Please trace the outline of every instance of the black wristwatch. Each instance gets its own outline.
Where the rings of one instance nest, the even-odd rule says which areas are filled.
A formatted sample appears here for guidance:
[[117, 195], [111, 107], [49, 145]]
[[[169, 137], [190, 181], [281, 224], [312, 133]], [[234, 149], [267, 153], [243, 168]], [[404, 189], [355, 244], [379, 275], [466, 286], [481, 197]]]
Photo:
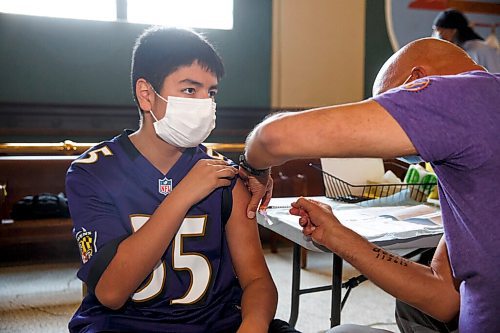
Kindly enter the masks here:
[[269, 173], [270, 169], [271, 168], [261, 169], [256, 169], [249, 165], [244, 154], [239, 155], [239, 166], [243, 168], [245, 170], [252, 175], [257, 177], [265, 175]]

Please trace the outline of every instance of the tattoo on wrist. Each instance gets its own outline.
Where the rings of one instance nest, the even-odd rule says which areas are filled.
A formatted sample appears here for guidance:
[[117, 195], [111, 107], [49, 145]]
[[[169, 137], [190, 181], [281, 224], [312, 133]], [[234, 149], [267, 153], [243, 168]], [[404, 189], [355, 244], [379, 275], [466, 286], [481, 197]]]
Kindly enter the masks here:
[[396, 264], [400, 264], [402, 266], [408, 266], [408, 260], [404, 258], [397, 256], [387, 252], [380, 248], [373, 248], [372, 251], [376, 253], [376, 259], [384, 260], [387, 261], [392, 262]]

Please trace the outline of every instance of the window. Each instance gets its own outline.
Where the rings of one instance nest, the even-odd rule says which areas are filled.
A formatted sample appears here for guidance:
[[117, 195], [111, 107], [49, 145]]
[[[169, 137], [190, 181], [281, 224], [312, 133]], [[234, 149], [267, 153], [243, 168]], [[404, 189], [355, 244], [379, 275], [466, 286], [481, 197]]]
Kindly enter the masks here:
[[143, 23], [186, 27], [209, 28], [223, 29], [230, 30], [233, 26], [233, 0], [127, 0], [127, 21], [135, 23]]
[[29, 15], [65, 18], [94, 20], [105, 21], [112, 21], [116, 20], [116, 0], [29, 0], [0, 0], [0, 12]]
[[107, 21], [124, 21], [136, 23], [173, 26], [199, 28], [220, 29], [230, 30], [233, 26], [233, 0], [0, 0], [0, 12], [28, 15]]

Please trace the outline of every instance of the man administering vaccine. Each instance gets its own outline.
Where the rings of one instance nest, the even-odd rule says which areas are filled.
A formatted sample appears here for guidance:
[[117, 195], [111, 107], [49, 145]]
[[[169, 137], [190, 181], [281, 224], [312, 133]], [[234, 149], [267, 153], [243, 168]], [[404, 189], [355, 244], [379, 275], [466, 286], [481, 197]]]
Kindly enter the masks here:
[[[431, 164], [439, 180], [439, 189], [445, 235], [438, 245], [430, 267], [411, 262], [401, 266], [402, 257], [389, 261], [380, 259], [378, 253], [382, 250], [339, 223], [329, 206], [302, 197], [291, 205], [290, 213], [299, 216], [304, 234], [338, 254], [354, 266], [373, 282], [402, 302], [417, 309], [445, 327], [426, 327], [425, 332], [448, 332], [446, 325], [458, 317], [459, 333], [493, 333], [499, 330], [500, 270], [500, 198], [498, 194], [500, 179], [497, 175], [500, 165], [500, 74], [489, 73], [470, 58], [465, 51], [449, 42], [428, 38], [409, 43], [387, 60], [378, 74], [373, 87], [373, 97], [362, 102], [321, 108], [272, 116], [257, 126], [249, 136], [240, 171], [254, 195], [246, 213], [253, 216], [261, 199], [263, 206], [267, 205], [272, 185], [265, 170], [293, 159], [329, 157], [369, 157], [392, 158], [403, 156], [417, 155]], [[398, 325], [402, 332], [419, 332], [421, 323], [412, 322], [412, 318], [399, 316]], [[370, 328], [340, 326], [331, 332], [376, 332]]]

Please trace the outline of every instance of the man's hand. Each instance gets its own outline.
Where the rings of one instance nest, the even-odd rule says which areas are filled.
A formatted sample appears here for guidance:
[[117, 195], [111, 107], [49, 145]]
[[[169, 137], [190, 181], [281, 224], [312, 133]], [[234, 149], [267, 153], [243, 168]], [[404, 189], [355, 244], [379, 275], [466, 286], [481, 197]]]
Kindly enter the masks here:
[[297, 201], [292, 203], [292, 207], [290, 210], [290, 214], [300, 217], [299, 224], [302, 226], [304, 235], [310, 236], [318, 243], [326, 246], [328, 244], [325, 244], [329, 237], [334, 237], [338, 234], [335, 229], [343, 228], [339, 221], [334, 215], [330, 206], [326, 204], [313, 200], [301, 197]]
[[266, 209], [271, 199], [272, 195], [273, 185], [273, 181], [270, 172], [268, 174], [258, 177], [250, 174], [244, 169], [240, 167], [239, 170], [239, 174], [241, 178], [244, 182], [250, 192], [252, 196], [247, 208], [247, 217], [251, 219], [255, 217], [257, 209], [262, 210]]

